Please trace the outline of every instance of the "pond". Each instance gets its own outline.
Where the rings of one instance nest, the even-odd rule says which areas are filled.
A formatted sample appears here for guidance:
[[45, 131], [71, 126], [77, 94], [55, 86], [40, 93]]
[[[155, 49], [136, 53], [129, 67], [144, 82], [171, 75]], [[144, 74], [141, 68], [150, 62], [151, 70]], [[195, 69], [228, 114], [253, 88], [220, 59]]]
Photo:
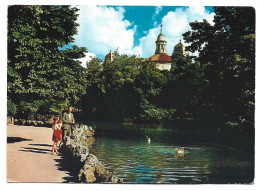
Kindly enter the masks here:
[[[96, 132], [95, 141], [89, 151], [96, 155], [100, 161], [104, 161], [106, 169], [110, 170], [123, 179], [125, 183], [151, 183], [194, 184], [210, 184], [215, 183], [219, 184], [234, 183], [251, 183], [254, 178], [254, 166], [252, 156], [248, 156], [238, 150], [232, 148], [219, 145], [211, 145], [207, 143], [207, 136], [197, 135], [194, 132], [190, 133], [175, 130], [171, 127], [165, 127], [161, 125], [156, 127], [146, 126], [130, 126], [117, 124], [99, 123], [90, 123]], [[176, 148], [184, 148], [184, 153], [178, 153]], [[151, 137], [151, 142], [147, 143], [146, 136]]]

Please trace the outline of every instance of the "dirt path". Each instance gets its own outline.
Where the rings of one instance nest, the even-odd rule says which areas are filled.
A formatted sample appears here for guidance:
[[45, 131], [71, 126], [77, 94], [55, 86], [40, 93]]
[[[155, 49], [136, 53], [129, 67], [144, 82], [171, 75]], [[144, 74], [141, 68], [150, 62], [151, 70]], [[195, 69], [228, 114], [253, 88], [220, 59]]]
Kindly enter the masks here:
[[52, 137], [52, 128], [40, 127], [26, 126], [8, 125], [7, 130], [8, 141], [7, 148], [7, 178], [8, 182], [63, 182], [69, 177], [69, 173], [62, 168], [60, 164], [61, 156], [51, 155], [52, 143], [51, 137]]

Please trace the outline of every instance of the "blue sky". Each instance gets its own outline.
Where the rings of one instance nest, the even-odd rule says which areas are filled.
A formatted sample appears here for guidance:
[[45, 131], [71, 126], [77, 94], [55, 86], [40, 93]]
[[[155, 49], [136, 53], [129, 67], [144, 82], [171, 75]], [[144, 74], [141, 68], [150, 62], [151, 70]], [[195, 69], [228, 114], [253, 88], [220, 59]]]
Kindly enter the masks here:
[[[186, 9], [189, 7], [171, 6], [163, 6], [159, 7], [151, 6], [124, 6], [123, 8], [126, 10], [125, 15], [125, 19], [133, 22], [138, 26], [135, 34], [134, 35], [134, 46], [138, 45], [139, 42], [139, 38], [145, 36], [145, 35], [144, 31], [147, 31], [155, 26], [159, 27], [158, 26], [161, 24], [162, 19], [168, 12], [172, 11], [176, 11], [177, 8], [182, 9]], [[206, 7], [206, 10], [210, 12], [214, 12], [213, 7]], [[156, 9], [158, 13], [156, 15]], [[150, 18], [152, 19], [147, 19]]]
[[[168, 55], [171, 55], [174, 47], [179, 41], [183, 33], [190, 30], [189, 23], [196, 20], [203, 21], [201, 20], [206, 19], [213, 24], [214, 11], [212, 7], [205, 7], [201, 6], [193, 7], [165, 6], [99, 6], [93, 5], [85, 6], [77, 6], [79, 9], [79, 17], [77, 22], [81, 25], [78, 28], [78, 35], [74, 35], [76, 45], [81, 46], [85, 46], [89, 51], [88, 55], [95, 56], [101, 59], [111, 50], [115, 51], [118, 47], [119, 53], [131, 55], [135, 54], [143, 58], [147, 58], [153, 55], [155, 51], [155, 42], [160, 31], [160, 24], [163, 24], [163, 33], [167, 40], [167, 51]], [[72, 44], [65, 46], [69, 48]]]

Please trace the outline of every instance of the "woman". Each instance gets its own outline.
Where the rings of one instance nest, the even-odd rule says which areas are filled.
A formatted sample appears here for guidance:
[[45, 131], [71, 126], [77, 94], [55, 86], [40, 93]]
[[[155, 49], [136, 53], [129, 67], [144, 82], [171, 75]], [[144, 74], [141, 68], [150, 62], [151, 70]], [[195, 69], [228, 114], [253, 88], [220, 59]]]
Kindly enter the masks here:
[[54, 119], [52, 126], [53, 131], [53, 135], [52, 140], [54, 141], [52, 149], [52, 154], [56, 154], [56, 155], [58, 154], [57, 149], [57, 144], [62, 138], [62, 131], [61, 129], [62, 123], [59, 118], [59, 116], [55, 116]]

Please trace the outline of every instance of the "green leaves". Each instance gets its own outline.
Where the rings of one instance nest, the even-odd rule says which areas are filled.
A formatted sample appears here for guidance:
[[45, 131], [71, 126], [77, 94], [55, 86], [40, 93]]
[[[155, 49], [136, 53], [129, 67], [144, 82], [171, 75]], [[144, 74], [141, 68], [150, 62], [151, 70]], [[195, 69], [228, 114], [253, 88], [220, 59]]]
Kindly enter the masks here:
[[15, 116], [17, 112], [17, 105], [13, 103], [10, 99], [7, 99], [7, 112], [8, 116]]
[[[24, 102], [29, 103], [39, 100], [62, 100], [69, 99], [74, 104], [80, 95], [85, 93], [84, 89], [85, 85], [84, 75], [84, 71], [75, 59], [82, 57], [87, 48], [80, 48], [76, 46], [71, 49], [63, 51], [58, 48], [73, 41], [73, 36], [76, 32], [77, 9], [66, 6], [24, 6], [16, 5], [8, 7], [8, 97], [17, 104]], [[35, 106], [23, 104], [18, 113], [23, 114], [30, 107]], [[30, 111], [34, 112], [38, 111], [31, 108]], [[39, 102], [42, 104], [46, 104], [46, 102]]]
[[[192, 44], [186, 48], [191, 51], [199, 51], [199, 56], [197, 59], [203, 66], [204, 73], [202, 81], [207, 81], [207, 82], [199, 94], [201, 101], [210, 107], [213, 115], [218, 117], [219, 121], [231, 121], [228, 126], [239, 126], [239, 124], [243, 125], [239, 119], [239, 116], [248, 121], [252, 121], [254, 115], [252, 110], [253, 108], [248, 106], [248, 103], [254, 103], [254, 89], [255, 59], [255, 10], [251, 7], [214, 7], [215, 11], [214, 24], [213, 26], [209, 25], [206, 21], [198, 22], [197, 21], [190, 23], [192, 30], [183, 34], [185, 41]], [[250, 97], [245, 98], [245, 92], [252, 92]], [[245, 113], [250, 113], [250, 117]]]

